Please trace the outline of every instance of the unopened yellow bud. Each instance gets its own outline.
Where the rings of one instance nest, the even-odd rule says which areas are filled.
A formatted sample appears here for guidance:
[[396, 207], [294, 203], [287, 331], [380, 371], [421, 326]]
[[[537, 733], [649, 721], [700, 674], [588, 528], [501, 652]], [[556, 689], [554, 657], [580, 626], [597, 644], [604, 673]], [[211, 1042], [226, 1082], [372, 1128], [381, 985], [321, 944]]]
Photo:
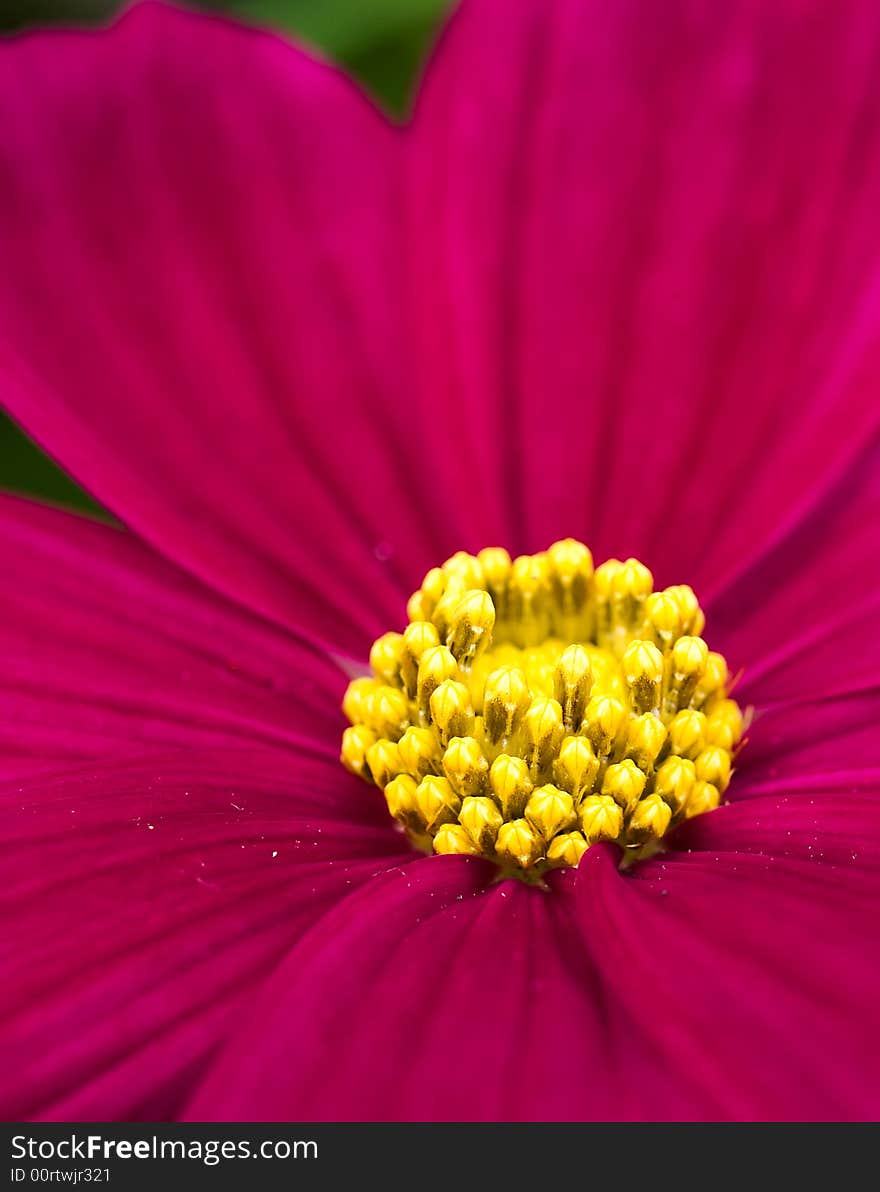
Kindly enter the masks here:
[[414, 592], [407, 603], [407, 615], [410, 622], [429, 621], [437, 604], [443, 593], [445, 585], [445, 577], [440, 568], [433, 568], [426, 575], [420, 588]]
[[529, 556], [521, 556], [513, 561], [508, 583], [509, 605], [511, 621], [511, 636], [521, 646], [535, 645], [546, 639], [550, 625], [550, 600], [549, 565], [545, 553]]
[[589, 581], [593, 572], [593, 559], [590, 550], [582, 543], [572, 538], [566, 538], [552, 544], [546, 552], [552, 575], [564, 587], [570, 587], [579, 581]]
[[705, 671], [708, 655], [708, 648], [702, 638], [691, 636], [685, 636], [678, 639], [673, 648], [671, 655], [671, 668], [672, 674], [666, 701], [668, 712], [687, 706], [695, 694], [699, 682]]
[[721, 797], [719, 790], [713, 784], [703, 781], [697, 781], [694, 786], [687, 800], [685, 808], [685, 817], [689, 819], [693, 817], [715, 809], [719, 806]]
[[666, 593], [672, 596], [676, 601], [679, 607], [682, 623], [682, 633], [696, 635], [701, 634], [705, 623], [705, 619], [693, 589], [688, 585], [675, 585], [666, 589]]
[[577, 733], [585, 714], [593, 682], [592, 671], [589, 653], [584, 646], [576, 644], [568, 647], [560, 656], [554, 672], [553, 693], [562, 710], [564, 726], [569, 733]]
[[410, 726], [405, 732], [398, 743], [399, 754], [404, 769], [419, 780], [429, 773], [436, 772], [439, 767], [440, 755], [436, 737], [432, 730], [424, 727]]
[[522, 730], [525, 743], [524, 755], [529, 764], [533, 779], [539, 777], [544, 771], [548, 771], [559, 750], [564, 734], [561, 706], [556, 700], [538, 696], [534, 698], [523, 720]]
[[555, 783], [564, 790], [571, 794], [576, 804], [593, 789], [600, 767], [600, 763], [586, 737], [580, 736], [568, 736], [563, 740], [557, 757], [553, 765], [553, 775]]
[[499, 588], [506, 583], [511, 566], [511, 558], [507, 550], [501, 547], [489, 547], [480, 551], [477, 556], [478, 561], [482, 567], [487, 586]]
[[646, 636], [650, 636], [663, 650], [670, 649], [675, 640], [684, 632], [684, 627], [680, 603], [669, 590], [653, 593], [646, 598], [643, 611]]
[[707, 705], [714, 708], [714, 703], [717, 698], [724, 698], [729, 680], [729, 672], [724, 656], [711, 650], [708, 654], [704, 671], [700, 678], [695, 694], [695, 702], [700, 705]]
[[409, 725], [410, 706], [404, 692], [397, 688], [381, 685], [368, 696], [365, 721], [376, 733], [377, 737], [382, 737], [397, 741]]
[[441, 855], [462, 855], [475, 856], [480, 855], [481, 850], [461, 825], [456, 823], [448, 823], [440, 826], [433, 839], [434, 853]]
[[597, 598], [603, 602], [610, 601], [617, 577], [622, 572], [624, 565], [621, 561], [615, 558], [609, 558], [594, 570], [594, 588]]
[[436, 567], [429, 570], [422, 581], [421, 590], [435, 606], [444, 594], [447, 583], [447, 576], [442, 568]]
[[636, 559], [629, 557], [619, 568], [615, 570], [611, 578], [611, 590], [612, 596], [621, 599], [644, 600], [651, 592], [653, 585], [653, 577], [651, 572], [646, 566]]
[[663, 657], [660, 651], [652, 642], [636, 639], [630, 643], [623, 654], [621, 665], [634, 710], [638, 713], [645, 713], [659, 708], [664, 669]]
[[616, 620], [614, 612], [612, 594], [616, 578], [623, 568], [623, 564], [620, 560], [612, 558], [607, 560], [594, 570], [593, 589], [595, 600], [595, 631], [597, 644], [604, 648], [620, 646], [620, 636], [615, 633]]
[[634, 761], [639, 768], [647, 773], [652, 771], [658, 757], [666, 742], [667, 736], [667, 729], [657, 715], [648, 712], [631, 720], [627, 726], [626, 737], [626, 756]]
[[627, 718], [626, 707], [618, 700], [608, 696], [591, 697], [585, 716], [585, 733], [597, 756], [603, 757], [611, 753], [624, 728]]
[[706, 737], [706, 743], [715, 746], [725, 749], [729, 752], [733, 750], [741, 738], [743, 729], [743, 714], [735, 701], [724, 699], [714, 704], [707, 718]]
[[673, 752], [683, 757], [694, 759], [705, 746], [707, 737], [707, 718], [703, 713], [690, 709], [684, 709], [676, 714], [669, 726], [669, 738]]
[[438, 730], [442, 744], [447, 744], [452, 737], [464, 737], [472, 735], [475, 719], [468, 688], [462, 683], [448, 678], [438, 686], [432, 694], [430, 700], [431, 717]]
[[577, 866], [588, 846], [586, 839], [581, 832], [574, 831], [556, 836], [550, 843], [547, 849], [546, 856], [547, 862], [553, 867], [570, 866]]
[[533, 787], [526, 762], [522, 758], [501, 753], [492, 764], [489, 773], [490, 788], [502, 811], [506, 820], [521, 817]]
[[459, 673], [457, 664], [450, 650], [444, 646], [432, 646], [423, 653], [418, 669], [417, 688], [417, 700], [420, 713], [427, 719], [430, 712], [430, 701], [433, 694], [444, 681], [457, 678]]
[[399, 678], [403, 643], [403, 634], [390, 632], [381, 636], [373, 643], [369, 657], [370, 665], [377, 677], [385, 684], [395, 685]]
[[553, 616], [554, 629], [557, 635], [567, 640], [582, 640], [591, 636], [593, 629], [589, 602], [593, 565], [592, 554], [585, 545], [571, 538], [554, 543], [546, 552], [550, 570], [550, 580], [555, 606]]
[[463, 595], [455, 606], [451, 616], [446, 639], [449, 648], [461, 669], [468, 670], [478, 656], [490, 643], [495, 620], [495, 609], [491, 597], [484, 590], [469, 590]]
[[384, 794], [389, 811], [393, 818], [405, 826], [414, 830], [422, 828], [424, 822], [418, 808], [417, 795], [417, 785], [414, 779], [408, 775], [399, 775], [390, 781], [384, 788]]
[[385, 738], [377, 740], [367, 751], [366, 759], [369, 770], [376, 785], [382, 788], [395, 777], [404, 772], [405, 768], [400, 756], [398, 744]]
[[591, 795], [582, 802], [579, 809], [579, 817], [584, 836], [588, 843], [594, 843], [600, 841], [612, 841], [618, 838], [623, 828], [623, 811], [610, 795]]
[[513, 560], [511, 570], [511, 580], [521, 592], [534, 591], [540, 589], [546, 591], [549, 584], [550, 566], [546, 552], [539, 552], [535, 554], [519, 556]]
[[710, 783], [723, 793], [729, 784], [731, 768], [731, 759], [726, 750], [714, 746], [710, 746], [703, 750], [697, 757], [695, 761], [696, 776], [701, 781]]
[[628, 826], [629, 836], [635, 840], [641, 840], [653, 837], [658, 839], [662, 837], [670, 825], [672, 813], [668, 805], [658, 794], [654, 793], [641, 800], [636, 806], [632, 813]]
[[488, 763], [477, 740], [472, 737], [455, 736], [451, 739], [443, 756], [442, 765], [444, 773], [457, 793], [463, 796], [473, 796], [481, 793], [488, 788]]
[[364, 725], [359, 724], [347, 727], [343, 734], [340, 759], [347, 770], [370, 782], [366, 757], [367, 752], [376, 740], [375, 734]]
[[477, 557], [482, 567], [486, 582], [486, 587], [492, 599], [496, 614], [496, 618], [503, 618], [507, 616], [508, 607], [507, 584], [511, 568], [511, 559], [509, 553], [503, 548], [495, 547], [481, 550]]
[[527, 821], [521, 818], [504, 823], [499, 830], [495, 845], [497, 855], [503, 861], [517, 865], [524, 869], [529, 869], [542, 859], [544, 851], [543, 841]]
[[619, 656], [628, 643], [632, 631], [642, 623], [645, 598], [650, 594], [653, 580], [650, 571], [635, 559], [628, 559], [622, 563], [618, 560], [610, 560], [596, 571], [594, 582], [597, 598], [597, 640], [600, 645], [606, 646]]
[[442, 570], [447, 578], [447, 588], [451, 580], [461, 585], [462, 589], [477, 589], [485, 587], [485, 575], [481, 564], [478, 558], [464, 551], [458, 551], [443, 564]]
[[672, 652], [673, 667], [675, 675], [688, 676], [701, 673], [705, 670], [709, 653], [705, 642], [702, 638], [691, 636], [683, 636], [676, 642]]
[[567, 831], [576, 826], [577, 820], [571, 795], [548, 783], [534, 790], [525, 808], [524, 817], [539, 834], [547, 841], [560, 832]]
[[513, 667], [504, 667], [494, 671], [487, 677], [484, 690], [483, 713], [487, 738], [493, 744], [510, 739], [517, 730], [531, 702], [531, 695], [526, 677], [521, 669]]
[[383, 684], [371, 676], [362, 676], [352, 680], [348, 685], [343, 700], [343, 711], [349, 721], [353, 724], [364, 723], [367, 718], [370, 701], [373, 695]]
[[445, 592], [433, 610], [432, 621], [438, 632], [441, 641], [445, 642], [451, 630], [451, 620], [457, 606], [468, 589], [457, 580], [453, 578], [448, 581]]
[[626, 812], [631, 811], [641, 797], [647, 781], [646, 776], [630, 758], [619, 763], [609, 766], [605, 773], [602, 786], [602, 794], [611, 796]]
[[666, 759], [655, 774], [654, 791], [669, 804], [673, 812], [677, 814], [685, 805], [696, 780], [694, 761], [678, 756], [673, 756]]
[[459, 815], [459, 821], [473, 841], [484, 854], [491, 854], [500, 828], [504, 820], [494, 801], [488, 797], [473, 796], [464, 798]]
[[429, 621], [433, 609], [433, 605], [424, 593], [420, 589], [411, 595], [408, 600], [406, 606], [406, 610], [408, 621], [412, 622]]
[[416, 790], [416, 804], [428, 831], [433, 833], [442, 823], [450, 823], [456, 820], [461, 804], [461, 798], [456, 793], [447, 779], [428, 774], [419, 784]]
[[439, 645], [439, 636], [435, 627], [429, 620], [415, 621], [408, 625], [402, 636], [400, 664], [400, 674], [406, 691], [410, 699], [416, 696], [419, 665], [423, 656], [428, 649]]

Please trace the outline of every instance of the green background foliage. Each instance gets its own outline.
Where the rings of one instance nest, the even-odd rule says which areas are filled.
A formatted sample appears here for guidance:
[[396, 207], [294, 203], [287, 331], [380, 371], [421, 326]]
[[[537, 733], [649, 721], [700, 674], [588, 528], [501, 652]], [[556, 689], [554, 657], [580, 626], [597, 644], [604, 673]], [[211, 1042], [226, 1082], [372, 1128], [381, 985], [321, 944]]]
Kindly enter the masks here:
[[[392, 114], [404, 114], [421, 64], [435, 33], [453, 0], [190, 0], [189, 7], [220, 12], [244, 21], [283, 31], [318, 48], [326, 56], [340, 63], [364, 84]], [[0, 488], [34, 495], [69, 506], [96, 511], [98, 507], [32, 443], [13, 423], [0, 414]], [[81, 25], [106, 22], [121, 5], [114, 0], [0, 0], [0, 36], [10, 36], [21, 30], [44, 27], [52, 24]]]

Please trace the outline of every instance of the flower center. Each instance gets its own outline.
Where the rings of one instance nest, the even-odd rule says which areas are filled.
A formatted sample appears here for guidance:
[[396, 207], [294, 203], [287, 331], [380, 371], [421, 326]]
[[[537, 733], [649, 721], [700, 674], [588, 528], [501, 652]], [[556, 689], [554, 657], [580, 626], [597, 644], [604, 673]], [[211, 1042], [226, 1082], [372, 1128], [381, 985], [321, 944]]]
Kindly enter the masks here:
[[727, 694], [728, 668], [722, 655], [709, 651], [701, 635], [705, 619], [691, 587], [681, 585], [654, 592], [651, 572], [635, 559], [607, 561], [594, 570], [590, 550], [568, 538], [535, 555], [512, 559], [502, 548], [487, 548], [475, 556], [460, 552], [429, 573], [407, 604], [409, 623], [403, 633], [385, 633], [370, 650], [371, 675], [351, 681], [342, 704], [351, 725], [344, 732], [341, 759], [346, 768], [383, 789], [389, 810], [416, 846], [427, 852], [482, 855], [519, 877], [536, 877], [550, 867], [577, 865], [588, 846], [599, 841], [616, 841], [630, 858], [650, 852], [674, 824], [717, 807], [730, 780], [732, 759], [743, 730], [742, 710]]

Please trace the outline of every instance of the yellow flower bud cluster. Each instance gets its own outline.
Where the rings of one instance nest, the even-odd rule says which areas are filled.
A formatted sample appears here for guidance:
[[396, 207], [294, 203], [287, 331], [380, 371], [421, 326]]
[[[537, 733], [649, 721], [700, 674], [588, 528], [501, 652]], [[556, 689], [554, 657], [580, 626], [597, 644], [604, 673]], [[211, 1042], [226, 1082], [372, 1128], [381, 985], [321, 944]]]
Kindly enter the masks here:
[[733, 758], [745, 727], [743, 713], [728, 695], [728, 664], [703, 641], [704, 617], [692, 589], [682, 584], [654, 592], [651, 572], [636, 560], [608, 560], [596, 569], [585, 545], [569, 538], [536, 555], [511, 558], [503, 548], [489, 548], [474, 556], [461, 551], [428, 573], [407, 604], [409, 622], [403, 632], [382, 634], [370, 651], [371, 674], [351, 681], [342, 705], [351, 726], [344, 732], [341, 759], [346, 768], [382, 789], [391, 815], [424, 851], [484, 856], [519, 876], [536, 875], [551, 867], [576, 865], [590, 844], [611, 840], [632, 853], [650, 848], [680, 821], [717, 807], [729, 782]]

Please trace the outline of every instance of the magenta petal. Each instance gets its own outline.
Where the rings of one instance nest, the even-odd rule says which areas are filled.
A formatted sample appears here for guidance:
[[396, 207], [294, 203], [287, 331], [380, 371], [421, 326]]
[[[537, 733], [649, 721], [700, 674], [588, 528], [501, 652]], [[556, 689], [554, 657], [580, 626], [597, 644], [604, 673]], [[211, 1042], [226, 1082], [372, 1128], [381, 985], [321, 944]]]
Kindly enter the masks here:
[[880, 636], [871, 630], [880, 613], [880, 445], [874, 444], [810, 515], [769, 554], [707, 604], [707, 628], [713, 643], [725, 652], [734, 670], [743, 668], [743, 678], [736, 697], [759, 707], [812, 697], [845, 695], [869, 687], [880, 667]]
[[[534, 549], [567, 532], [582, 535], [601, 556], [632, 552], [644, 557], [664, 583], [687, 580], [706, 590], [722, 583], [786, 530], [845, 469], [878, 424], [880, 292], [880, 105], [875, 77], [880, 10], [858, 2], [834, 5], [642, 3], [599, 0], [468, 0], [453, 19], [427, 75], [412, 135], [410, 212], [422, 383], [431, 406], [446, 409], [451, 471], [487, 505], [506, 510], [512, 541]], [[490, 468], [484, 463], [487, 440], [503, 453]]]
[[748, 797], [752, 790], [761, 793], [774, 783], [781, 793], [797, 792], [807, 779], [820, 784], [824, 777], [842, 771], [851, 775], [855, 788], [861, 787], [880, 766], [880, 736], [877, 729], [880, 706], [880, 687], [875, 682], [869, 690], [830, 698], [812, 694], [799, 701], [793, 700], [765, 710], [750, 731], [749, 739], [738, 760], [738, 770], [729, 789], [732, 799]]
[[880, 719], [880, 636], [874, 631], [880, 612], [880, 450], [873, 446], [807, 519], [778, 546], [715, 599], [707, 607], [707, 632], [712, 644], [723, 650], [735, 672], [743, 670], [734, 694], [743, 706], [752, 705], [755, 714], [731, 790], [732, 799], [774, 788], [780, 793], [801, 788], [803, 777], [848, 772], [857, 780], [860, 772], [880, 767], [880, 738], [875, 727]]
[[5, 843], [0, 900], [4, 923], [0, 1001], [0, 1037], [5, 1077], [0, 1083], [0, 1110], [4, 1118], [97, 1119], [172, 1118], [216, 1049], [245, 1014], [261, 981], [303, 933], [327, 910], [379, 870], [407, 855], [401, 840], [385, 823], [355, 824], [310, 791], [326, 780], [326, 766], [301, 761], [292, 773], [280, 753], [254, 747], [248, 751], [156, 751], [0, 785], [0, 832]]
[[[372, 883], [316, 927], [279, 969], [252, 1017], [228, 1049], [187, 1111], [193, 1118], [258, 1120], [432, 1118], [482, 1118], [501, 1111], [502, 1076], [512, 1078], [503, 1093], [510, 1105], [516, 1098], [515, 1062], [508, 1027], [529, 1013], [525, 996], [530, 982], [541, 978], [541, 957], [548, 952], [549, 901], [533, 901], [521, 885], [509, 882], [484, 893], [493, 871], [487, 866], [455, 857], [415, 862]], [[498, 1027], [486, 1035], [482, 1028], [497, 1021]]]
[[683, 824], [669, 840], [675, 851], [691, 849], [719, 853], [757, 853], [771, 857], [793, 858], [819, 865], [838, 867], [838, 873], [829, 875], [857, 890], [861, 871], [867, 871], [869, 882], [875, 885], [880, 866], [880, 767], [872, 771], [845, 771], [804, 778], [797, 782], [787, 779], [751, 785], [749, 799], [721, 807], [711, 814], [699, 816]]
[[862, 946], [871, 920], [863, 889], [853, 897], [831, 868], [744, 856], [728, 863], [686, 857], [655, 863], [636, 879], [620, 875], [611, 850], [590, 851], [579, 871], [555, 875], [548, 893], [508, 882], [481, 892], [477, 865], [420, 862], [365, 888], [303, 939], [268, 985], [253, 1017], [229, 1046], [187, 1111], [194, 1118], [296, 1120], [311, 1118], [421, 1119], [654, 1118], [869, 1116], [876, 1103], [870, 1076], [875, 1039], [868, 1018], [880, 986], [880, 970]]
[[0, 499], [0, 607], [0, 775], [65, 758], [89, 758], [140, 745], [236, 747], [261, 741], [287, 750], [336, 760], [341, 722], [339, 703], [346, 678], [322, 655], [207, 590], [120, 530], [7, 497]]
[[605, 1000], [589, 955], [571, 945], [567, 916], [570, 900], [511, 881], [484, 889], [491, 872], [475, 862], [437, 859], [408, 866], [366, 887], [326, 919], [292, 953], [267, 988], [249, 1023], [230, 1045], [189, 1108], [188, 1117], [216, 1119], [351, 1119], [480, 1120], [501, 1118], [601, 1116], [620, 1095], [627, 1074], [609, 1067], [603, 1031], [616, 1012]]
[[615, 1064], [636, 1066], [643, 1048], [655, 1048], [664, 1061], [651, 1084], [636, 1091], [644, 1115], [660, 1112], [667, 1097], [690, 1085], [700, 1116], [739, 1120], [813, 1119], [875, 1119], [880, 1107], [875, 1075], [880, 1057], [880, 1036], [875, 1009], [880, 991], [880, 962], [874, 947], [880, 887], [875, 865], [861, 871], [842, 865], [746, 853], [670, 854], [636, 869], [627, 898], [611, 887], [582, 890], [581, 915], [592, 914], [592, 926], [601, 945], [597, 953], [610, 994], [632, 1018], [633, 1029], [615, 1040]]
[[0, 390], [11, 413], [92, 492], [154, 546], [228, 595], [315, 638], [363, 655], [371, 637], [401, 615], [405, 588], [458, 542], [454, 526], [433, 515], [433, 487], [419, 472], [424, 435], [409, 404], [404, 338], [399, 333], [401, 251], [396, 239], [401, 136], [341, 74], [267, 34], [160, 5], [139, 5], [104, 32], [29, 35], [0, 46], [0, 122], [6, 130], [0, 150]]
[[0, 837], [4, 842], [0, 894], [3, 923], [0, 1039], [7, 1078], [0, 1082], [0, 1107], [5, 1118], [171, 1117], [274, 964], [326, 909], [376, 871], [412, 854], [391, 825], [379, 794], [341, 771], [337, 761], [342, 675], [326, 658], [205, 588], [122, 531], [6, 497], [0, 501], [0, 737]]

